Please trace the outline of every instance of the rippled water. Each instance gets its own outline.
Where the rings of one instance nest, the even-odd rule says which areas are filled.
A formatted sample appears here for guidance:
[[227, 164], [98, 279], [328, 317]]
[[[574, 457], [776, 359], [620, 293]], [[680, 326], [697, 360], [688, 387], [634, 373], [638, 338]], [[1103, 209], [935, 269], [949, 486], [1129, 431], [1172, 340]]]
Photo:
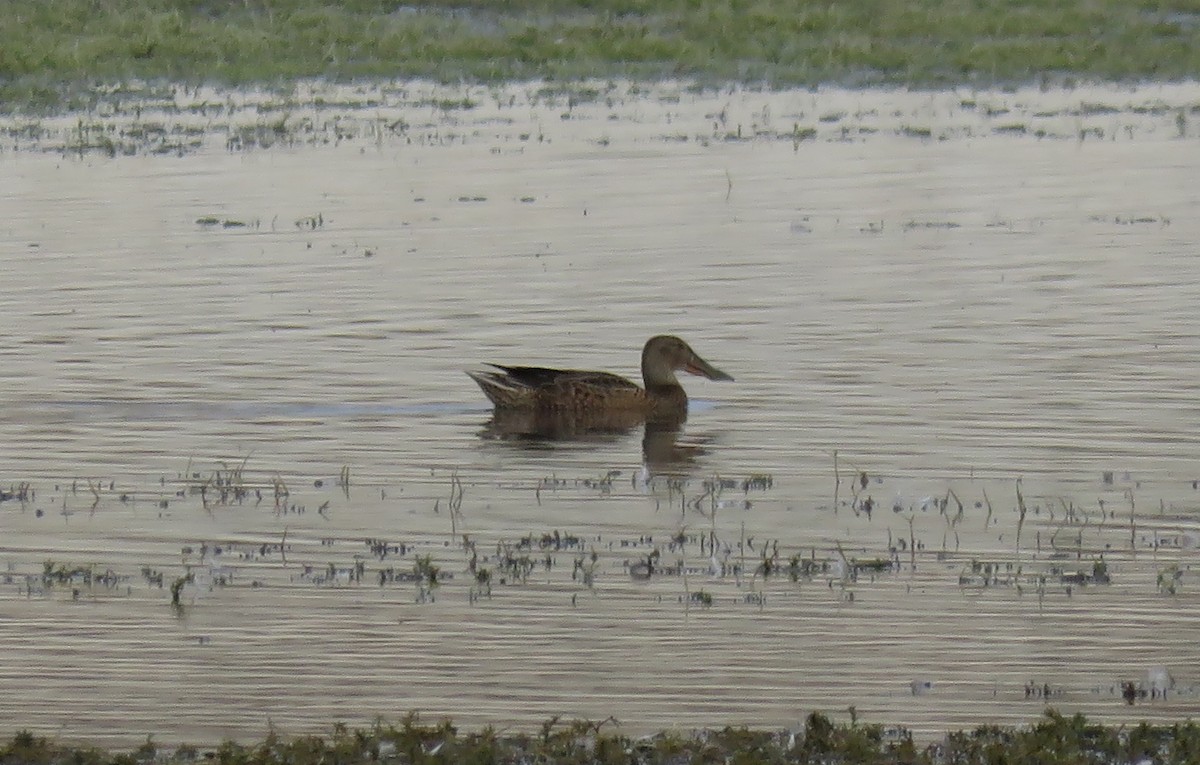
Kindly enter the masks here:
[[[1102, 719], [1182, 719], [1200, 712], [1196, 558], [1200, 361], [1199, 304], [1200, 92], [1194, 85], [1045, 92], [768, 92], [617, 86], [569, 95], [527, 87], [455, 89], [416, 86], [319, 91], [320, 99], [195, 91], [43, 121], [9, 117], [1, 124], [0, 485], [34, 492], [0, 504], [0, 689], [14, 704], [4, 726], [102, 742], [197, 740], [322, 731], [335, 719], [358, 725], [416, 710], [471, 725], [534, 727], [552, 715], [616, 718], [632, 730], [716, 724], [793, 725], [814, 709], [927, 731], [1036, 718], [1045, 702]], [[636, 376], [641, 343], [657, 332], [678, 333], [737, 382], [687, 381], [693, 413], [662, 464], [641, 431], [562, 443], [489, 438], [487, 401], [462, 370], [486, 361], [589, 367]], [[1166, 698], [1123, 705], [1121, 681], [1150, 686], [1163, 667], [1176, 681]], [[410, 574], [423, 555], [442, 570], [438, 587], [422, 588]], [[646, 582], [630, 574], [657, 549], [659, 570]], [[852, 575], [853, 561], [884, 561], [883, 570]], [[170, 584], [190, 573], [175, 609]], [[491, 571], [490, 594], [468, 567]], [[249, 491], [221, 497], [218, 479]]]

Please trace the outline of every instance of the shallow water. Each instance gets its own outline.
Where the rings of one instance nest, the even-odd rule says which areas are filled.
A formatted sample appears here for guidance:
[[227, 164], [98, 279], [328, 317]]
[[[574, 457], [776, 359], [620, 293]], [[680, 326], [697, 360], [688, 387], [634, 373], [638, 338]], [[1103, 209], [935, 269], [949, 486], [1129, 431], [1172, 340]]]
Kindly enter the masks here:
[[[1195, 85], [976, 93], [695, 91], [667, 85], [554, 94], [534, 87], [453, 89], [419, 86], [320, 90], [321, 98], [178, 91], [133, 106], [117, 98], [86, 115], [0, 121], [0, 250], [6, 282], [0, 293], [0, 484], [30, 483], [34, 496], [0, 502], [0, 692], [18, 700], [4, 727], [112, 743], [240, 738], [397, 718], [411, 709], [473, 725], [534, 727], [552, 715], [618, 719], [631, 730], [733, 723], [794, 726], [812, 709], [933, 732], [984, 722], [1016, 723], [1040, 715], [1046, 686], [1053, 706], [1106, 720], [1186, 718], [1200, 712], [1196, 559], [1200, 344], [1196, 329], [1200, 91]], [[640, 344], [658, 332], [678, 333], [737, 382], [687, 381], [693, 415], [678, 438], [644, 446], [642, 431], [562, 443], [488, 438], [486, 400], [462, 370], [486, 361], [592, 367], [636, 376]], [[1123, 705], [1120, 682], [1150, 683], [1162, 666], [1175, 678], [1168, 696]], [[430, 590], [405, 577], [424, 554], [442, 570], [443, 582]], [[45, 562], [112, 576], [48, 581]], [[629, 572], [657, 548], [661, 570], [644, 582]], [[492, 587], [473, 584], [464, 534]], [[1075, 583], [1103, 559], [1112, 584]], [[851, 562], [880, 558], [893, 565], [852, 577]], [[250, 492], [221, 499], [217, 477]], [[791, 557], [817, 562], [792, 581]], [[190, 572], [175, 610], [169, 585]], [[756, 575], [765, 556], [784, 573]], [[987, 581], [973, 561], [1000, 567]], [[703, 482], [730, 481], [715, 497]]]

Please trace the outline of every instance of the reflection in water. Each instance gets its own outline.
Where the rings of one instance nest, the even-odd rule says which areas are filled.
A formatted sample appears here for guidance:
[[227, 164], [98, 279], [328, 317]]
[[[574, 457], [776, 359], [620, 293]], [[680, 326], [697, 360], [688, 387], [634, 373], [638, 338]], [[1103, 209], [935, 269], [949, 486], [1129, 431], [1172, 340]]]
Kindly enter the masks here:
[[484, 435], [509, 439], [523, 439], [563, 441], [594, 439], [608, 435], [622, 435], [630, 432], [645, 421], [645, 415], [632, 410], [621, 410], [590, 412], [571, 410], [533, 409], [515, 409], [498, 407], [486, 427]]
[[682, 422], [648, 421], [645, 426], [643, 441], [643, 460], [651, 475], [684, 476], [693, 472], [698, 458], [708, 453], [706, 446], [712, 439], [706, 436], [695, 436], [683, 437]]
[[688, 418], [686, 409], [671, 416], [646, 417], [638, 412], [623, 410], [604, 412], [587, 412], [497, 408], [480, 433], [481, 437], [505, 440], [519, 446], [540, 447], [549, 442], [572, 441], [578, 442], [603, 441], [632, 433], [640, 426], [644, 427], [642, 443], [642, 461], [652, 475], [681, 476], [691, 473], [698, 458], [708, 452], [705, 445], [711, 441], [710, 437], [683, 437], [683, 426]]

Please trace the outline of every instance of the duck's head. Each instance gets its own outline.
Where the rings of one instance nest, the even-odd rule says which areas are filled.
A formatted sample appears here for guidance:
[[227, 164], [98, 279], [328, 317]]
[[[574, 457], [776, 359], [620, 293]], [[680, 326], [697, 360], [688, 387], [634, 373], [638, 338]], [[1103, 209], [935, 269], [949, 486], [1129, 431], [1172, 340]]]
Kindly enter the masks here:
[[659, 386], [679, 386], [675, 371], [680, 370], [716, 381], [733, 381], [733, 377], [711, 365], [692, 350], [688, 344], [678, 337], [666, 335], [651, 337], [644, 346], [642, 357], [642, 371], [644, 384], [648, 387]]

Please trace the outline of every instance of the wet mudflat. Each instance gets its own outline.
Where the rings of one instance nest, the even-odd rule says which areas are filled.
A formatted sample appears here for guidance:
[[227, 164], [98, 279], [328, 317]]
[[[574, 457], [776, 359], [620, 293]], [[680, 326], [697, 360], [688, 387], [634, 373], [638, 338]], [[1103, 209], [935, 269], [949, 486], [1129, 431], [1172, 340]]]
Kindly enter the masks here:
[[[1103, 721], [1183, 719], [1197, 714], [1196, 430], [1199, 423], [1195, 187], [1200, 91], [1188, 86], [999, 92], [767, 92], [620, 86], [567, 90], [411, 87], [326, 89], [313, 94], [174, 92], [114, 98], [87, 114], [3, 123], [0, 257], [4, 257], [0, 541], [0, 689], [20, 700], [9, 726], [102, 743], [260, 737], [269, 724], [290, 734], [418, 711], [465, 724], [535, 727], [550, 716], [617, 718], [632, 731], [719, 724], [792, 725], [814, 709], [933, 732], [977, 723], [1035, 720], [1047, 703]], [[737, 382], [686, 381], [694, 406], [685, 430], [664, 440], [639, 431], [564, 443], [493, 438], [485, 398], [461, 370], [488, 361], [591, 367], [636, 376], [640, 344], [658, 332], [678, 333]]]

